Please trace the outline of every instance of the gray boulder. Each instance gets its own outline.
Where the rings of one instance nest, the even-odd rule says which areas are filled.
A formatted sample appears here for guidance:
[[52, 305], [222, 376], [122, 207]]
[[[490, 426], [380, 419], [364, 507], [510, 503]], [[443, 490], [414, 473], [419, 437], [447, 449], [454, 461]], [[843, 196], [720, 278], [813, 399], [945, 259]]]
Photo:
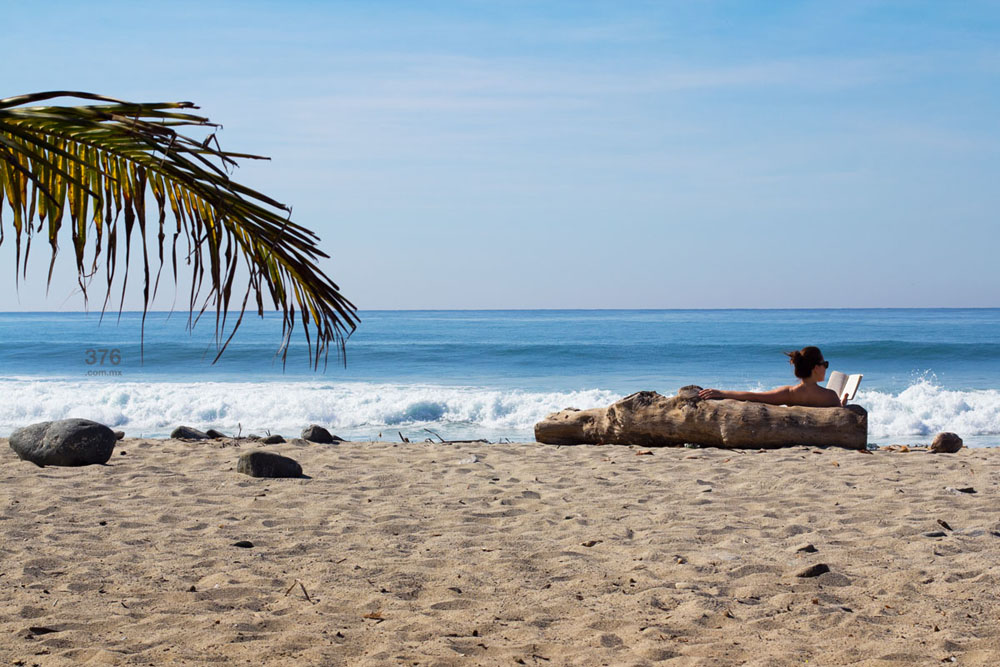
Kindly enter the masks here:
[[302, 469], [299, 463], [288, 457], [265, 451], [254, 451], [240, 455], [236, 471], [253, 477], [276, 478], [293, 478], [302, 476]]
[[50, 465], [59, 466], [78, 466], [106, 463], [112, 455], [117, 439], [113, 431], [108, 427], [93, 421], [75, 418], [34, 424], [14, 431], [9, 438], [9, 445], [21, 459], [30, 461], [40, 466]]
[[174, 429], [171, 433], [170, 437], [173, 439], [196, 440], [202, 440], [211, 439], [211, 436], [194, 428], [182, 425]]
[[204, 433], [212, 439], [223, 439], [229, 437], [221, 432], [214, 429], [210, 429]]
[[950, 432], [941, 432], [935, 436], [929, 451], [937, 453], [955, 453], [962, 449], [963, 445], [963, 441], [961, 437], [954, 433]]
[[273, 434], [265, 437], [260, 440], [264, 444], [279, 444], [287, 442], [281, 435], [277, 434]]
[[304, 429], [301, 435], [302, 439], [315, 443], [326, 444], [330, 444], [344, 441], [340, 437], [333, 435], [326, 429], [318, 425], [313, 424]]

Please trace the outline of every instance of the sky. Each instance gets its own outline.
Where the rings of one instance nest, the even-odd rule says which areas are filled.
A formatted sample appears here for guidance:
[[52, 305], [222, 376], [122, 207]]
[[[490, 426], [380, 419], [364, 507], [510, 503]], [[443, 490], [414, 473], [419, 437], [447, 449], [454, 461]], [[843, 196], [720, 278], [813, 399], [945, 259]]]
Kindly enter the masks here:
[[[573, 1], [361, 2], [24, 2], [0, 0], [5, 22], [0, 97], [47, 90], [83, 90], [135, 101], [191, 100], [223, 128], [218, 139], [227, 150], [270, 155], [271, 161], [243, 165], [234, 178], [293, 207], [293, 219], [315, 231], [330, 259], [321, 266], [360, 309], [625, 308], [1000, 307], [997, 217], [1000, 198], [1000, 4], [974, 1], [668, 2]], [[52, 286], [46, 295], [47, 255], [35, 248], [26, 279], [14, 290], [13, 246], [10, 236], [0, 249], [0, 311], [81, 310], [69, 237], [64, 237]], [[141, 306], [138, 272], [125, 309]], [[172, 292], [153, 306], [170, 308]]]

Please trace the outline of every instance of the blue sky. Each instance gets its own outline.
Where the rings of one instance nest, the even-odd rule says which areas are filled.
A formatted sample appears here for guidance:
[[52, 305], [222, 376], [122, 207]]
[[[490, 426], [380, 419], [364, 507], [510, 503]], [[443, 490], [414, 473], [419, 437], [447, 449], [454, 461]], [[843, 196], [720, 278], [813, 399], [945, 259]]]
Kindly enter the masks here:
[[[53, 89], [86, 90], [139, 101], [192, 100], [225, 128], [219, 138], [226, 149], [270, 155], [272, 161], [242, 167], [236, 178], [293, 206], [295, 220], [317, 231], [332, 260], [323, 266], [360, 308], [620, 308], [1000, 306], [996, 220], [1000, 202], [1000, 9], [994, 2], [838, 2], [422, 2], [4, 3], [4, 58], [0, 59], [1, 96]], [[46, 257], [36, 249], [27, 283], [0, 291], [0, 310], [80, 309], [68, 237], [51, 293], [45, 298]], [[0, 280], [13, 285], [13, 248], [0, 246]], [[140, 304], [137, 289], [125, 306]]]

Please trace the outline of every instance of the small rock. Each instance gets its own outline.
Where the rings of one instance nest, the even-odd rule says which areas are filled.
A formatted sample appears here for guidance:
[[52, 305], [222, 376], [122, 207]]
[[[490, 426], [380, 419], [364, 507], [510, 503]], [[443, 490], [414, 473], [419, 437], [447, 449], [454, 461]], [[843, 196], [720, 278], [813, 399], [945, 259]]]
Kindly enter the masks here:
[[922, 533], [922, 535], [929, 538], [933, 538], [946, 537], [946, 533], [942, 531], [930, 531]]
[[813, 544], [809, 543], [805, 543], [797, 546], [793, 548], [793, 552], [816, 553], [818, 550]]
[[936, 435], [930, 448], [930, 452], [941, 453], [955, 453], [962, 449], [963, 445], [963, 439], [956, 434], [951, 432], [941, 432]]
[[806, 578], [810, 578], [819, 576], [826, 573], [830, 572], [830, 567], [826, 564], [820, 563], [809, 566], [802, 570], [796, 573], [795, 577]]
[[111, 429], [99, 423], [84, 419], [73, 418], [56, 421], [38, 423], [14, 431], [9, 438], [9, 445], [22, 460], [27, 460], [40, 466], [50, 465], [59, 466], [80, 466], [94, 464], [104, 464], [110, 459], [117, 439]]
[[228, 436], [214, 429], [209, 429], [204, 434], [213, 439], [218, 439], [227, 438]]
[[697, 588], [695, 584], [688, 582], [676, 582], [673, 587], [678, 590], [693, 590]]
[[241, 540], [236, 542], [231, 546], [242, 548], [253, 548], [254, 544], [247, 540]]
[[302, 469], [300, 464], [291, 458], [270, 452], [260, 451], [255, 451], [242, 454], [239, 458], [236, 471], [253, 477], [276, 478], [293, 478], [302, 476]]
[[124, 431], [118, 430], [117, 430], [113, 432], [116, 438], [116, 440], [120, 440], [124, 439], [125, 435]]
[[181, 425], [174, 429], [171, 433], [170, 438], [174, 439], [191, 440], [200, 440], [211, 439], [211, 437], [206, 433], [188, 426]]
[[197, 589], [195, 585], [191, 585], [188, 590], [188, 592], [197, 592]]
[[304, 429], [301, 435], [302, 439], [312, 442], [322, 444], [330, 444], [343, 441], [343, 439], [329, 433], [329, 431], [321, 426], [313, 424]]
[[279, 444], [287, 442], [281, 435], [275, 434], [264, 437], [261, 440], [262, 444]]
[[973, 487], [945, 487], [945, 490], [949, 492], [954, 493], [973, 494], [977, 493]]
[[945, 521], [941, 519], [937, 519], [937, 522], [940, 526], [949, 531], [953, 531], [953, 528]]

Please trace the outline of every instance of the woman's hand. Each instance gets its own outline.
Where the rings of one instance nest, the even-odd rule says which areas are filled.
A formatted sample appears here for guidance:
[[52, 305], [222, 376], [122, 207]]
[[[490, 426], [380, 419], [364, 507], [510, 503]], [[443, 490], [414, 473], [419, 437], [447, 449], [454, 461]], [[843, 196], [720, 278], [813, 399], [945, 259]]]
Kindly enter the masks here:
[[716, 399], [720, 399], [724, 398], [724, 392], [720, 391], [720, 390], [708, 388], [709, 389], [702, 389], [699, 393], [699, 398], [705, 400]]
[[847, 404], [849, 399], [847, 394], [845, 393], [840, 403], [842, 407], [846, 407]]

